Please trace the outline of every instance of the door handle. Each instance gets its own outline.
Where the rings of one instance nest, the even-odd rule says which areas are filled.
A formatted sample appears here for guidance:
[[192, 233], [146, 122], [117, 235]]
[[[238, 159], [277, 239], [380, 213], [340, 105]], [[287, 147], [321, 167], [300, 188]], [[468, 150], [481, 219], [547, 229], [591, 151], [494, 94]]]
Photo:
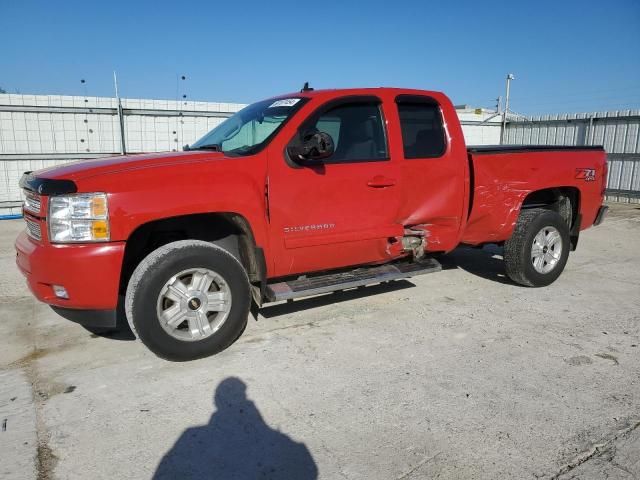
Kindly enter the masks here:
[[374, 188], [381, 188], [393, 186], [396, 184], [396, 180], [391, 178], [386, 177], [381, 175], [377, 175], [367, 182], [367, 186]]

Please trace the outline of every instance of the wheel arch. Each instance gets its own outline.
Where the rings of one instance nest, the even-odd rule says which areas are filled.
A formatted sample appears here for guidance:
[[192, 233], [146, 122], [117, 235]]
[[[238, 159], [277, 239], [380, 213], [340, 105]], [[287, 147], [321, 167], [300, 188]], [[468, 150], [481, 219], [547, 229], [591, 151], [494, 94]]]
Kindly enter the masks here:
[[523, 200], [521, 207], [521, 211], [526, 209], [541, 208], [554, 211], [561, 215], [569, 227], [570, 231], [571, 246], [571, 250], [575, 250], [577, 246], [579, 236], [581, 220], [580, 209], [580, 190], [572, 186], [560, 186], [541, 189], [529, 192]]
[[244, 216], [234, 212], [217, 212], [213, 213], [197, 213], [156, 219], [140, 225], [127, 238], [121, 272], [120, 283], [120, 293], [124, 295], [130, 277], [137, 266], [148, 254], [162, 246], [175, 241], [188, 239], [205, 241], [215, 244], [228, 251], [242, 263], [252, 284], [257, 284], [262, 292], [266, 279], [266, 264], [263, 249], [257, 245], [253, 231], [249, 222]]
[[[569, 248], [562, 247], [567, 236], [570, 237], [569, 228], [565, 218], [559, 213], [549, 208], [537, 207], [522, 210], [512, 236], [505, 242], [503, 254], [506, 272], [509, 278], [520, 285], [532, 287], [546, 286], [552, 283], [561, 275], [569, 256]], [[538, 253], [535, 254], [536, 260], [542, 260], [545, 267], [548, 262], [554, 262], [550, 271], [540, 271], [533, 264], [533, 246], [537, 237], [541, 232], [546, 237], [549, 227], [556, 229], [560, 238], [565, 235], [563, 242], [559, 244], [561, 249], [556, 258], [550, 253], [540, 245]], [[551, 255], [553, 259], [547, 259], [547, 255]], [[548, 246], [553, 251], [553, 245]]]

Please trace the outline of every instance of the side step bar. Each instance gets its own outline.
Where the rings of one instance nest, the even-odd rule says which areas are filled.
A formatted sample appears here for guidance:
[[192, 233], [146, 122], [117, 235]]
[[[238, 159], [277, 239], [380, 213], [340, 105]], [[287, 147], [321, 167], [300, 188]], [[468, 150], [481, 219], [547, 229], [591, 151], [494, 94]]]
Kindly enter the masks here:
[[440, 271], [442, 267], [438, 261], [432, 258], [425, 258], [416, 262], [401, 262], [376, 266], [367, 266], [337, 273], [328, 273], [315, 276], [301, 276], [296, 279], [284, 281], [267, 285], [266, 292], [269, 302], [273, 302], [311, 296], [326, 293], [394, 280]]

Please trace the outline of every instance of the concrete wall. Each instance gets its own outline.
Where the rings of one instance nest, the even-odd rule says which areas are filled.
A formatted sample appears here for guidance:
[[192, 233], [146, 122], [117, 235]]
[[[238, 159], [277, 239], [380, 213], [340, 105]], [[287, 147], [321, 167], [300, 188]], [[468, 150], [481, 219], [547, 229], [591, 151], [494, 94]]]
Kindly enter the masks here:
[[[79, 159], [119, 154], [121, 150], [121, 138], [116, 98], [43, 95], [24, 95], [0, 94], [0, 215], [20, 213], [21, 192], [18, 186], [18, 181], [23, 172], [60, 164]], [[186, 143], [191, 143], [244, 106], [243, 104], [208, 102], [133, 99], [122, 99], [127, 153], [133, 153], [178, 150]]]
[[501, 120], [501, 116], [492, 111], [484, 109], [477, 109], [465, 107], [456, 109], [460, 120], [467, 145], [498, 145], [500, 142]]
[[[20, 213], [22, 194], [18, 186], [18, 180], [24, 171], [35, 170], [79, 159], [120, 154], [121, 145], [117, 100], [113, 98], [72, 96], [0, 94], [0, 215]], [[640, 110], [618, 112], [599, 112], [587, 114], [569, 114], [535, 117], [528, 119], [511, 119], [507, 127], [505, 143], [517, 144], [572, 145], [604, 145], [609, 155], [609, 199], [623, 201], [640, 202]], [[230, 103], [133, 99], [122, 99], [127, 153], [179, 150], [185, 144], [193, 142], [245, 105]], [[463, 107], [457, 109], [467, 145], [490, 145], [500, 143], [501, 118], [488, 110]]]
[[[0, 94], [0, 154], [81, 153], [120, 153], [120, 132], [117, 114], [117, 101], [113, 98]], [[131, 152], [165, 151], [180, 148], [184, 142], [192, 141], [244, 106], [240, 104], [186, 101], [122, 99], [125, 119], [127, 149]]]

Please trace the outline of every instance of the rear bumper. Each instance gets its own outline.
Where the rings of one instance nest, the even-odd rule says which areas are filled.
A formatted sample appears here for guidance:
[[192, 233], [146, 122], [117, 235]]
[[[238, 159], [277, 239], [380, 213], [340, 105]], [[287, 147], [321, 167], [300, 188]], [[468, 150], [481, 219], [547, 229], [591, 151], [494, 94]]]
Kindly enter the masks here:
[[[16, 252], [16, 264], [26, 278], [28, 286], [37, 299], [47, 304], [65, 309], [99, 311], [117, 309], [120, 275], [125, 246], [125, 242], [118, 242], [98, 244], [83, 244], [55, 245], [37, 242], [29, 237], [25, 231], [18, 236], [15, 244]], [[68, 299], [59, 298], [54, 294], [53, 285], [63, 286], [69, 295]]]
[[603, 221], [609, 209], [609, 207], [604, 205], [599, 208], [599, 209], [593, 224], [595, 226], [600, 225]]

